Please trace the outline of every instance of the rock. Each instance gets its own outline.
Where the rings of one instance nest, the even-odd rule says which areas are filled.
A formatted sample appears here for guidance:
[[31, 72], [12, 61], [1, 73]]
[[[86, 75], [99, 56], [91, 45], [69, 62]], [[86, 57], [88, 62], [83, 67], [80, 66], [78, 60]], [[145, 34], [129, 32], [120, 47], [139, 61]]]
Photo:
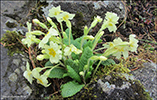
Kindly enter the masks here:
[[17, 66], [19, 66], [19, 65], [21, 61], [20, 59], [13, 59], [13, 63]]
[[32, 91], [33, 90], [29, 88], [31, 87], [27, 86], [23, 88], [24, 92], [26, 92], [26, 94], [31, 95]]
[[155, 100], [156, 100], [157, 96], [157, 91], [156, 93], [157, 89], [156, 90], [157, 82], [157, 74], [156, 76], [157, 70], [157, 64], [156, 64], [152, 62], [150, 63], [144, 63], [143, 65], [144, 67], [140, 69], [136, 70], [130, 73], [132, 74], [136, 77], [134, 78], [140, 80], [142, 84], [143, 84], [146, 89], [146, 90], [150, 92], [150, 96]]
[[[68, 100], [75, 100], [79, 98], [79, 99], [84, 100], [88, 99], [93, 100], [131, 100], [129, 99], [136, 100], [151, 100], [151, 98], [148, 93], [140, 82], [136, 80], [134, 80], [128, 79], [130, 80], [124, 79], [126, 78], [121, 76], [123, 75], [116, 75], [116, 73], [114, 74], [109, 75], [111, 76], [104, 76], [101, 78], [96, 79], [98, 80], [93, 81], [87, 85], [87, 87], [82, 89], [81, 91], [72, 97], [68, 98]], [[105, 77], [112, 77], [109, 80]]]
[[26, 0], [24, 1], [3, 1], [1, 2], [3, 10], [2, 8], [1, 10], [2, 14], [7, 17], [11, 18], [17, 21], [21, 21], [22, 19], [26, 17], [26, 16], [29, 12], [30, 8], [34, 6], [34, 4], [38, 3], [35, 1], [30, 0]]
[[[47, 17], [48, 17], [49, 9], [53, 8], [51, 7], [56, 7], [60, 5], [62, 10], [71, 13], [75, 14], [75, 16], [73, 20], [71, 21], [73, 26], [73, 33], [75, 37], [81, 36], [83, 33], [84, 26], [87, 25], [89, 27], [95, 16], [96, 17], [98, 15], [102, 17], [103, 19], [105, 18], [105, 14], [107, 11], [116, 13], [121, 19], [125, 17], [125, 8], [122, 2], [120, 1], [64, 1], [66, 2], [60, 1], [46, 1], [50, 4], [45, 8], [43, 7], [44, 16]], [[95, 30], [91, 30], [91, 34], [95, 35], [99, 28], [100, 28], [100, 23], [96, 28]], [[76, 30], [77, 32], [77, 33], [75, 32]], [[74, 34], [75, 33], [77, 34]]]
[[17, 78], [17, 75], [14, 73], [13, 73], [8, 77], [10, 81], [15, 82], [16, 82]]

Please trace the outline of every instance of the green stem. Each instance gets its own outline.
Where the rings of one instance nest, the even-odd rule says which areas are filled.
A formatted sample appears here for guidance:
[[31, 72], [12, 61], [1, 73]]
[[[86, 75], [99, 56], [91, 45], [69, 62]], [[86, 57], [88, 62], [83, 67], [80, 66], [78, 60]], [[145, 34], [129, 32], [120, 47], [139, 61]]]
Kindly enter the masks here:
[[84, 84], [86, 85], [85, 75], [86, 71], [84, 71], [83, 80]]
[[98, 68], [102, 61], [100, 60], [97, 66], [96, 67], [96, 68], [93, 73], [92, 77], [94, 77], [95, 74]]
[[[61, 36], [60, 36], [62, 44], [61, 43], [62, 49], [62, 58], [64, 55], [64, 51], [63, 46], [64, 48], [63, 44], [63, 40]], [[62, 33], [63, 35], [63, 26], [61, 22], [60, 23]]]
[[94, 50], [94, 52], [101, 50], [106, 48], [107, 47], [104, 47]]
[[81, 50], [82, 50], [84, 38], [84, 37], [83, 35], [81, 42]]
[[64, 66], [65, 68], [65, 65], [60, 61], [59, 60], [60, 65]]
[[69, 27], [69, 47], [70, 45], [70, 41], [71, 31], [71, 27]]

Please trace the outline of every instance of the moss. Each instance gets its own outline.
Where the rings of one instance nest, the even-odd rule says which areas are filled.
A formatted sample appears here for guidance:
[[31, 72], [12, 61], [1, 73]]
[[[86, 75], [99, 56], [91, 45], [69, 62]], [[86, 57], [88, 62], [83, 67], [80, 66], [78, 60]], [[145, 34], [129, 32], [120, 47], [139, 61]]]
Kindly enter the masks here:
[[14, 22], [9, 22], [9, 20], [6, 24], [7, 27], [10, 28], [14, 28], [18, 25]]
[[76, 20], [76, 25], [72, 27], [72, 29], [73, 33], [72, 31], [74, 38], [77, 38], [83, 35], [83, 30], [82, 30], [86, 24], [87, 23], [84, 19], [84, 17], [82, 13], [81, 12], [77, 12], [75, 15], [74, 19]]
[[13, 56], [14, 53], [23, 53], [23, 49], [24, 51], [25, 49], [21, 43], [20, 42], [22, 38], [21, 35], [14, 31], [6, 31], [6, 32], [1, 39], [0, 42], [4, 44], [4, 47], [8, 49], [8, 55]]

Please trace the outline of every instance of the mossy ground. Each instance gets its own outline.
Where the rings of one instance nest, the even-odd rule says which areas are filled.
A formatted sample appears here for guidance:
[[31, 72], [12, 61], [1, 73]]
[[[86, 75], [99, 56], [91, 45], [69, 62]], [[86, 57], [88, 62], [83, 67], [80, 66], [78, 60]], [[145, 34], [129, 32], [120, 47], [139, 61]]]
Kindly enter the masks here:
[[8, 49], [8, 55], [13, 56], [14, 53], [23, 53], [23, 52], [25, 49], [20, 41], [21, 41], [22, 37], [23, 39], [22, 35], [21, 35], [18, 33], [14, 31], [6, 31], [6, 34], [4, 34], [0, 41], [3, 45], [4, 47]]

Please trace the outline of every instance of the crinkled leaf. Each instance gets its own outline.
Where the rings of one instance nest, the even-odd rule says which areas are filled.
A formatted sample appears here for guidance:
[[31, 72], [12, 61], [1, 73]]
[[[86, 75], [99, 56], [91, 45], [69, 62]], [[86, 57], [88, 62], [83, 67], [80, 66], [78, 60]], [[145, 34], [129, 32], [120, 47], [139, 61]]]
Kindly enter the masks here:
[[89, 41], [85, 44], [84, 44], [83, 48], [86, 48], [88, 45], [91, 49], [93, 45], [92, 41]]
[[70, 66], [72, 66], [70, 67], [74, 69], [76, 73], [79, 73], [79, 66], [76, 64], [78, 63], [76, 63], [71, 59], [67, 59], [65, 62], [65, 64]]
[[[78, 41], [74, 40], [70, 40], [71, 41], [71, 45], [72, 43], [76, 48], [80, 49], [80, 43]], [[64, 38], [63, 41], [64, 44], [69, 45], [69, 40], [68, 39]]]
[[66, 70], [62, 68], [57, 67], [53, 69], [52, 69], [49, 75], [49, 78], [63, 78], [63, 76], [67, 71]]
[[[107, 59], [106, 61], [102, 61], [101, 64], [104, 66], [108, 66], [116, 64], [114, 60], [112, 59]], [[97, 65], [98, 64], [98, 60], [95, 64]]]
[[79, 59], [80, 55], [81, 54], [76, 54], [72, 52], [71, 57], [72, 55], [73, 60]]
[[67, 97], [73, 96], [74, 95], [81, 90], [84, 86], [84, 84], [81, 84], [83, 85], [76, 83], [78, 82], [72, 81], [69, 82], [65, 84], [61, 85], [61, 92], [62, 90], [61, 94], [64, 98]]
[[83, 51], [83, 52], [79, 61], [79, 71], [83, 71], [84, 66], [87, 65], [88, 59], [93, 56], [93, 53], [90, 47], [86, 47]]
[[67, 73], [64, 75], [62, 76], [67, 76], [67, 75], [75, 80], [76, 80], [81, 83], [82, 81], [81, 82], [81, 77], [80, 77], [78, 73], [77, 75], [77, 73], [73, 68], [68, 65], [67, 66], [68, 73]]

